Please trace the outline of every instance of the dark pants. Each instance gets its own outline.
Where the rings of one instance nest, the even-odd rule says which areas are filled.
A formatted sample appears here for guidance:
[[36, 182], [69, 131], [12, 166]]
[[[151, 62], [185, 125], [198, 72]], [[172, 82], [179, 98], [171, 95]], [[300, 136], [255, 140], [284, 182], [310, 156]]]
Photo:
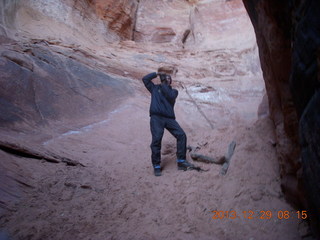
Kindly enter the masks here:
[[151, 158], [153, 166], [159, 166], [161, 161], [161, 146], [162, 138], [164, 133], [164, 129], [167, 129], [177, 140], [177, 153], [176, 151], [177, 160], [186, 160], [186, 146], [187, 138], [185, 133], [178, 123], [175, 119], [167, 118], [155, 115], [152, 115], [150, 119], [150, 126], [152, 137], [152, 142], [150, 146], [152, 153]]

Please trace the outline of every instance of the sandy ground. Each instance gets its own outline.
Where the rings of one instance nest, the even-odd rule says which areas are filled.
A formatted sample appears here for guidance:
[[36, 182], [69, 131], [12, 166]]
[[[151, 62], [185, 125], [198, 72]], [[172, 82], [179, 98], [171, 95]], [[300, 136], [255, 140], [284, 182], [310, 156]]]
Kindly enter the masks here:
[[[280, 189], [279, 172], [273, 140], [272, 122], [267, 118], [258, 120], [253, 123], [241, 123], [228, 127], [218, 127], [213, 130], [209, 127], [195, 128], [197, 121], [201, 121], [198, 116], [192, 115], [187, 118], [188, 113], [177, 107], [177, 119], [188, 135], [188, 144], [200, 147], [199, 152], [211, 156], [219, 156], [224, 154], [230, 141], [235, 140], [237, 144], [228, 173], [224, 176], [219, 174], [222, 165], [216, 165], [194, 162], [208, 172], [186, 171], [178, 171], [175, 162], [175, 140], [167, 131], [163, 140], [163, 154], [162, 159], [163, 173], [162, 177], [154, 177], [151, 165], [149, 144], [151, 140], [148, 112], [149, 96], [137, 96], [129, 99], [108, 115], [107, 119], [44, 141], [42, 145], [60, 154], [68, 155], [84, 164], [84, 167], [50, 163], [34, 159], [12, 157], [5, 153], [0, 153], [6, 158], [11, 158], [24, 172], [28, 185], [20, 200], [13, 208], [0, 218], [2, 235], [8, 235], [15, 239], [180, 239], [216, 239], [220, 240], [235, 239], [257, 240], [272, 239], [286, 239], [290, 240], [301, 239], [300, 235], [305, 223], [298, 219], [296, 213], [285, 201]], [[278, 219], [278, 211], [289, 211], [290, 219]], [[224, 211], [224, 215], [217, 216], [215, 211]], [[263, 213], [268, 211], [272, 212], [271, 218]], [[250, 210], [253, 214], [250, 218]]]

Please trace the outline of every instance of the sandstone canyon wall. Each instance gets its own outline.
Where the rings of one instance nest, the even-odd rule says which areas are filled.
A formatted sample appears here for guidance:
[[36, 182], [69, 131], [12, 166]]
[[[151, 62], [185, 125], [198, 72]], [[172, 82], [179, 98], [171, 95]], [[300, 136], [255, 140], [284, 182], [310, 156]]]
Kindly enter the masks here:
[[[252, 47], [255, 43], [255, 37], [250, 33], [251, 27], [242, 4], [240, 1], [175, 1], [171, 1], [141, 0], [139, 8], [137, 12], [137, 17], [134, 35], [134, 40], [138, 42], [171, 43], [179, 47], [183, 47], [187, 49], [219, 49], [223, 48], [244, 49]], [[214, 8], [214, 14], [210, 11]]]
[[[319, 185], [320, 159], [319, 142], [320, 138], [319, 103], [320, 98], [319, 91], [319, 56], [320, 34], [319, 28], [320, 22], [319, 14], [320, 8], [320, 2], [315, 0], [303, 1], [257, 1], [243, 0], [255, 29], [259, 47], [260, 57], [268, 94], [271, 114], [275, 124], [278, 141], [277, 146], [281, 166], [282, 184], [283, 189], [289, 201], [299, 206], [308, 206], [312, 219], [314, 231], [318, 231], [320, 227], [320, 190]], [[309, 200], [306, 204], [305, 197]]]
[[[58, 122], [63, 119], [70, 122], [83, 119], [95, 113], [106, 111], [121, 98], [130, 92], [128, 85], [122, 80], [111, 76], [103, 70], [95, 67], [99, 63], [93, 54], [85, 51], [92, 46], [100, 46], [125, 37], [117, 33], [115, 27], [96, 12], [95, 3], [84, 1], [1, 1], [1, 86], [1, 126], [6, 129], [32, 129], [43, 126], [49, 123]], [[80, 104], [81, 108], [74, 107]]]
[[118, 1], [115, 3], [112, 1], [76, 1], [70, 0], [48, 1], [37, 1], [29, 0], [25, 1], [16, 0], [12, 1], [1, 1], [2, 20], [1, 18], [2, 32], [12, 38], [21, 39], [27, 39], [34, 38], [50, 40], [72, 44], [89, 46], [103, 45], [107, 42], [116, 41], [122, 39], [131, 39], [133, 32], [135, 15], [137, 7], [137, 1]]
[[[182, 93], [180, 97], [186, 116], [194, 114], [193, 107], [202, 110], [198, 122], [194, 121], [194, 128], [207, 124], [212, 128], [218, 127], [222, 128], [235, 123], [249, 122], [256, 119], [257, 102], [261, 101], [264, 89], [252, 26], [240, 0], [223, 1], [219, 0], [205, 1], [111, 0], [58, 0], [54, 1], [34, 0], [1, 0], [0, 5], [0, 55], [1, 87], [0, 94], [1, 132], [8, 132], [18, 140], [29, 140], [29, 133], [42, 132], [41, 140], [50, 138], [54, 131], [66, 132], [74, 127], [100, 120], [126, 98], [143, 92], [140, 78], [149, 71], [155, 71], [160, 65], [168, 65], [176, 70], [175, 78]], [[299, 207], [306, 206], [302, 181], [306, 181], [310, 200], [310, 209], [314, 209], [315, 224], [319, 215], [319, 189], [318, 185], [319, 159], [319, 134], [318, 107], [319, 97], [319, 79], [317, 74], [319, 63], [318, 45], [317, 18], [313, 17], [319, 6], [314, 1], [297, 3], [273, 1], [257, 1], [243, 0], [255, 28], [271, 114], [276, 130], [276, 141], [281, 169], [282, 189], [289, 201]], [[301, 148], [300, 152], [298, 124], [300, 120]], [[267, 116], [269, 112], [262, 108], [261, 115]], [[316, 23], [308, 26], [308, 17]], [[307, 37], [310, 44], [304, 44]], [[32, 138], [37, 143], [41, 141], [36, 138]], [[216, 9], [213, 15], [210, 9]]]
[[[205, 79], [208, 83], [216, 76], [222, 78], [221, 83], [224, 87], [229, 81], [234, 95], [240, 94], [230, 81], [229, 77], [238, 76], [243, 91], [249, 90], [251, 82], [256, 82], [257, 100], [263, 88], [255, 40], [251, 24], [240, 1], [163, 1], [110, 1], [73, 1], [69, 0], [49, 1], [37, 1], [33, 0], [17, 1], [1, 1], [1, 14], [2, 68], [11, 70], [2, 77], [3, 85], [7, 85], [12, 77], [25, 79], [23, 84], [15, 82], [3, 89], [4, 103], [3, 114], [6, 125], [11, 121], [17, 126], [25, 118], [38, 123], [51, 118], [60, 119], [59, 112], [63, 111], [61, 102], [66, 102], [64, 109], [69, 108], [66, 115], [62, 114], [65, 119], [70, 117], [82, 119], [94, 112], [102, 112], [107, 108], [106, 99], [99, 99], [100, 105], [93, 104], [100, 94], [94, 94], [99, 84], [110, 84], [98, 82], [102, 79], [114, 79], [118, 76], [140, 78], [144, 73], [165, 64], [173, 66], [178, 72], [177, 79]], [[130, 85], [127, 81], [119, 90], [117, 96], [126, 95], [121, 91]], [[81, 111], [74, 108], [75, 103], [84, 100]], [[201, 88], [190, 88], [191, 93], [197, 97]], [[21, 85], [29, 91], [25, 93], [21, 90], [8, 94], [13, 89], [20, 89]], [[49, 104], [41, 104], [39, 100], [46, 96]], [[209, 8], [216, 9], [216, 15], [209, 14]], [[60, 98], [62, 88], [65, 93], [66, 99]], [[50, 87], [44, 85], [45, 81], [52, 82]], [[207, 58], [206, 65], [200, 60]], [[105, 76], [110, 73], [118, 75], [116, 76]], [[111, 85], [108, 91], [116, 90]], [[110, 95], [116, 103], [117, 97]], [[13, 99], [20, 99], [13, 104]], [[227, 122], [231, 118], [225, 117]], [[34, 124], [29, 124], [31, 129]]]

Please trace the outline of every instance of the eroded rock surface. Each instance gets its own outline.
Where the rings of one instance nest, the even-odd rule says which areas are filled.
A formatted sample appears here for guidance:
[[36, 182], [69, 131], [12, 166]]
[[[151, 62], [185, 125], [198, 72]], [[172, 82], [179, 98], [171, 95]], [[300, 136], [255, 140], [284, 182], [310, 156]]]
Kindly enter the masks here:
[[[320, 5], [318, 1], [261, 1], [243, 0], [248, 11], [255, 29], [260, 54], [261, 64], [264, 74], [269, 101], [271, 114], [276, 126], [278, 151], [281, 165], [282, 187], [289, 201], [295, 204], [309, 208], [313, 221], [315, 231], [319, 231], [320, 217], [320, 208], [319, 173], [320, 169], [319, 160], [319, 114], [317, 105], [319, 101], [319, 58], [318, 51], [320, 43], [320, 33], [318, 28], [320, 21], [319, 15]], [[307, 196], [308, 203], [304, 202]], [[303, 190], [304, 186], [307, 191]]]
[[[189, 1], [182, 0], [172, 1], [141, 0], [137, 14], [137, 18], [134, 36], [134, 41], [141, 42], [171, 43], [179, 47], [194, 49], [213, 49], [225, 48], [242, 49], [253, 46], [256, 40], [252, 35], [252, 30], [244, 9], [240, 1]], [[211, 9], [215, 9], [213, 15]]]
[[[99, 118], [106, 112], [111, 110], [127, 96], [130, 96], [133, 92], [124, 79], [113, 77], [98, 69], [95, 69], [90, 66], [98, 63], [93, 56], [90, 56], [85, 53], [73, 48], [59, 48], [58, 46], [51, 48], [47, 42], [43, 41], [24, 44], [13, 41], [9, 44], [5, 44], [0, 47], [1, 54], [0, 61], [0, 77], [1, 85], [0, 96], [1, 94], [0, 123], [2, 129], [20, 130], [35, 130], [35, 128], [44, 128], [52, 123], [59, 125], [59, 121], [68, 123], [75, 126], [87, 123], [92, 120], [92, 116]], [[91, 57], [90, 63], [81, 59]]]

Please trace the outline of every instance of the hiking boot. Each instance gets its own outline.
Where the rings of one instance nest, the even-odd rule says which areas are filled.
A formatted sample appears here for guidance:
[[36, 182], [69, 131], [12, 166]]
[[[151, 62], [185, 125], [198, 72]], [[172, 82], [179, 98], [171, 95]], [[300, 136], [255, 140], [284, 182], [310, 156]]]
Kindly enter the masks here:
[[184, 162], [179, 162], [177, 163], [178, 167], [178, 170], [181, 170], [186, 171], [186, 170], [195, 168], [196, 167], [192, 164], [186, 161], [182, 161]]
[[161, 176], [161, 168], [154, 168], [154, 175], [157, 176]]

